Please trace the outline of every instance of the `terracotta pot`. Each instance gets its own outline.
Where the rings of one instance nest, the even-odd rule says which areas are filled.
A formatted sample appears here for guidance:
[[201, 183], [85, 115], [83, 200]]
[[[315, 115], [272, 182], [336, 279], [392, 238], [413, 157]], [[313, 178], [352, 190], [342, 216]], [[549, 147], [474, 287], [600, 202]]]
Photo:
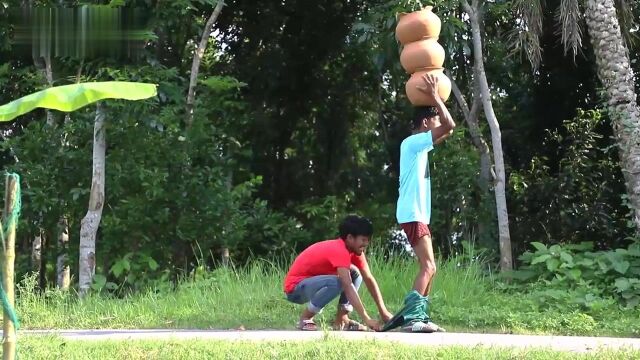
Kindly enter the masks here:
[[433, 7], [432, 6], [428, 6], [421, 10], [409, 13], [398, 13], [398, 23], [396, 27], [396, 39], [403, 45], [426, 38], [438, 38], [441, 30], [441, 19], [431, 11]]
[[438, 94], [443, 101], [447, 101], [451, 93], [451, 83], [448, 77], [444, 73], [444, 68], [436, 68], [423, 71], [418, 71], [412, 74], [411, 78], [407, 82], [405, 86], [406, 95], [413, 106], [435, 106], [435, 100], [433, 97], [429, 96], [417, 88], [417, 86], [425, 87], [425, 86], [422, 76], [428, 73], [434, 73], [439, 77], [438, 88]]
[[412, 74], [420, 68], [426, 68], [441, 67], [444, 65], [445, 57], [445, 49], [438, 43], [436, 39], [427, 39], [408, 43], [403, 49], [400, 58], [400, 62], [407, 73]]

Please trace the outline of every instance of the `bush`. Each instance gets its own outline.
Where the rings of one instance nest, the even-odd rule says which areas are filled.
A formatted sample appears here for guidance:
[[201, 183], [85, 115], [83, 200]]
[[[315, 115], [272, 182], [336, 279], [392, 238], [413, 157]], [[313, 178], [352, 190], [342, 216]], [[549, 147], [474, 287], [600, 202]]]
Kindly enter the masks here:
[[511, 275], [516, 279], [524, 282], [536, 279], [543, 289], [539, 290], [540, 300], [544, 302], [564, 301], [574, 303], [596, 310], [607, 305], [607, 299], [612, 297], [621, 303], [625, 308], [634, 308], [640, 304], [640, 243], [634, 243], [627, 248], [607, 251], [594, 251], [593, 242], [584, 242], [580, 244], [554, 245], [548, 247], [540, 242], [533, 242], [534, 252], [527, 251], [519, 258], [525, 265]]
[[544, 146], [554, 152], [560, 160], [558, 165], [552, 164], [547, 157], [534, 157], [528, 169], [510, 174], [509, 209], [512, 222], [519, 225], [512, 228], [512, 237], [519, 240], [515, 246], [516, 253], [521, 253], [527, 249], [529, 243], [544, 238], [544, 243], [570, 243], [593, 242], [599, 250], [628, 246], [627, 239], [633, 231], [629, 226], [629, 212], [624, 203], [622, 194], [626, 193], [623, 178], [618, 161], [617, 152], [610, 139], [605, 138], [600, 134], [602, 126], [607, 126], [599, 111], [579, 111], [575, 118], [564, 122], [563, 129], [550, 132], [544, 142]]

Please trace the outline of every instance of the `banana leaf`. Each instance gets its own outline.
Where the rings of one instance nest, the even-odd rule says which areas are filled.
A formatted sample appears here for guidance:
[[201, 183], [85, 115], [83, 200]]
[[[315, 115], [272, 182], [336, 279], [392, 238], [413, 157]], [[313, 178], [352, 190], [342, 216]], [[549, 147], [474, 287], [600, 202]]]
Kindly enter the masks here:
[[10, 121], [37, 108], [44, 108], [68, 112], [74, 111], [85, 106], [100, 100], [109, 99], [141, 100], [155, 96], [157, 93], [156, 85], [152, 84], [133, 82], [127, 82], [111, 81], [109, 82], [93, 82], [68, 85], [53, 87], [28, 95], [4, 105], [0, 106], [0, 122]]

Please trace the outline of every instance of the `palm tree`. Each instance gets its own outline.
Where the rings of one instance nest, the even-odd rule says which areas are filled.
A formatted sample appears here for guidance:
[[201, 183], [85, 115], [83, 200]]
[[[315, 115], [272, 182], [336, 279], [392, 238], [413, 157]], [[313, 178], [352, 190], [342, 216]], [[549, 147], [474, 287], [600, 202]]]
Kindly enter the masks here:
[[[583, 20], [590, 37], [595, 56], [598, 76], [602, 84], [606, 109], [612, 122], [612, 126], [619, 150], [621, 166], [625, 179], [628, 196], [633, 213], [633, 220], [636, 226], [636, 230], [640, 232], [640, 111], [636, 101], [637, 97], [634, 87], [634, 77], [627, 45], [635, 40], [630, 30], [634, 20], [631, 0], [561, 0], [556, 12], [557, 30], [567, 55], [570, 51], [574, 59], [582, 45], [582, 33]], [[514, 47], [525, 51], [535, 70], [543, 57], [539, 41], [542, 29], [543, 0], [515, 0], [514, 4], [517, 18], [517, 27], [512, 34], [512, 43]]]

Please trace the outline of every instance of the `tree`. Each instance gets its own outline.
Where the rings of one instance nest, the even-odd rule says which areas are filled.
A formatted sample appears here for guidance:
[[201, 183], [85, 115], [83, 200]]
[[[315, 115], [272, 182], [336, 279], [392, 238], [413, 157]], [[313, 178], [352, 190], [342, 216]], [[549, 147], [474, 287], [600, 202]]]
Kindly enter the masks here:
[[105, 200], [105, 161], [106, 145], [105, 110], [102, 104], [98, 103], [96, 107], [93, 140], [93, 168], [89, 204], [87, 212], [81, 223], [79, 258], [79, 281], [78, 286], [79, 290], [79, 294], [82, 298], [89, 292], [95, 273], [96, 262], [95, 257], [97, 232], [99, 227]]
[[471, 4], [466, 0], [462, 0], [462, 4], [469, 17], [472, 31], [474, 62], [474, 76], [479, 86], [482, 105], [490, 128], [492, 141], [493, 154], [495, 170], [494, 179], [494, 189], [498, 222], [500, 257], [500, 266], [502, 271], [506, 271], [511, 270], [513, 265], [511, 243], [508, 214], [506, 200], [506, 179], [504, 161], [502, 147], [502, 137], [499, 124], [492, 105], [491, 94], [484, 66], [484, 61], [482, 53], [482, 36], [481, 29], [483, 0], [472, 0]]
[[[110, 98], [117, 98], [133, 100], [145, 99], [156, 95], [156, 85], [135, 83], [115, 82], [105, 82], [103, 83], [93, 83], [69, 85], [51, 88], [28, 95], [4, 105], [0, 107], [0, 121], [10, 121], [39, 107], [47, 109], [55, 109], [69, 112], [76, 110], [94, 102]], [[104, 202], [105, 166], [105, 155], [106, 149], [104, 119], [105, 115], [100, 103], [98, 106], [95, 120], [93, 150], [93, 172], [88, 213], [82, 221], [80, 240], [79, 271], [79, 295], [84, 296], [88, 292], [95, 273], [95, 240], [101, 217]]]
[[587, 0], [585, 12], [587, 28], [590, 36], [594, 51], [598, 70], [598, 76], [604, 88], [606, 104], [618, 145], [621, 164], [625, 180], [634, 223], [637, 231], [640, 231], [640, 109], [637, 103], [637, 95], [635, 91], [634, 76], [630, 60], [629, 52], [622, 35], [615, 4], [613, 0]]
[[[621, 166], [624, 175], [632, 216], [636, 231], [640, 231], [640, 141], [637, 136], [640, 129], [640, 110], [636, 102], [637, 96], [635, 89], [634, 76], [627, 45], [635, 43], [631, 30], [634, 22], [632, 2], [624, 0], [585, 1], [575, 0], [562, 0], [556, 10], [557, 31], [565, 50], [565, 55], [570, 53], [575, 58], [582, 46], [583, 31], [582, 27], [585, 20], [595, 56], [598, 76], [604, 88], [606, 104], [619, 151]], [[532, 1], [518, 0], [513, 3], [522, 25], [513, 32], [513, 46], [517, 49], [524, 49], [535, 71], [543, 60], [540, 45], [540, 36], [542, 29], [543, 2], [539, 0]]]
[[221, 0], [217, 4], [204, 27], [198, 47], [194, 53], [192, 64], [186, 104], [186, 121], [187, 126], [191, 126], [193, 119], [193, 115], [195, 96], [195, 88], [197, 84], [198, 76], [200, 68], [200, 64], [204, 55], [211, 33], [213, 27], [225, 3]]

